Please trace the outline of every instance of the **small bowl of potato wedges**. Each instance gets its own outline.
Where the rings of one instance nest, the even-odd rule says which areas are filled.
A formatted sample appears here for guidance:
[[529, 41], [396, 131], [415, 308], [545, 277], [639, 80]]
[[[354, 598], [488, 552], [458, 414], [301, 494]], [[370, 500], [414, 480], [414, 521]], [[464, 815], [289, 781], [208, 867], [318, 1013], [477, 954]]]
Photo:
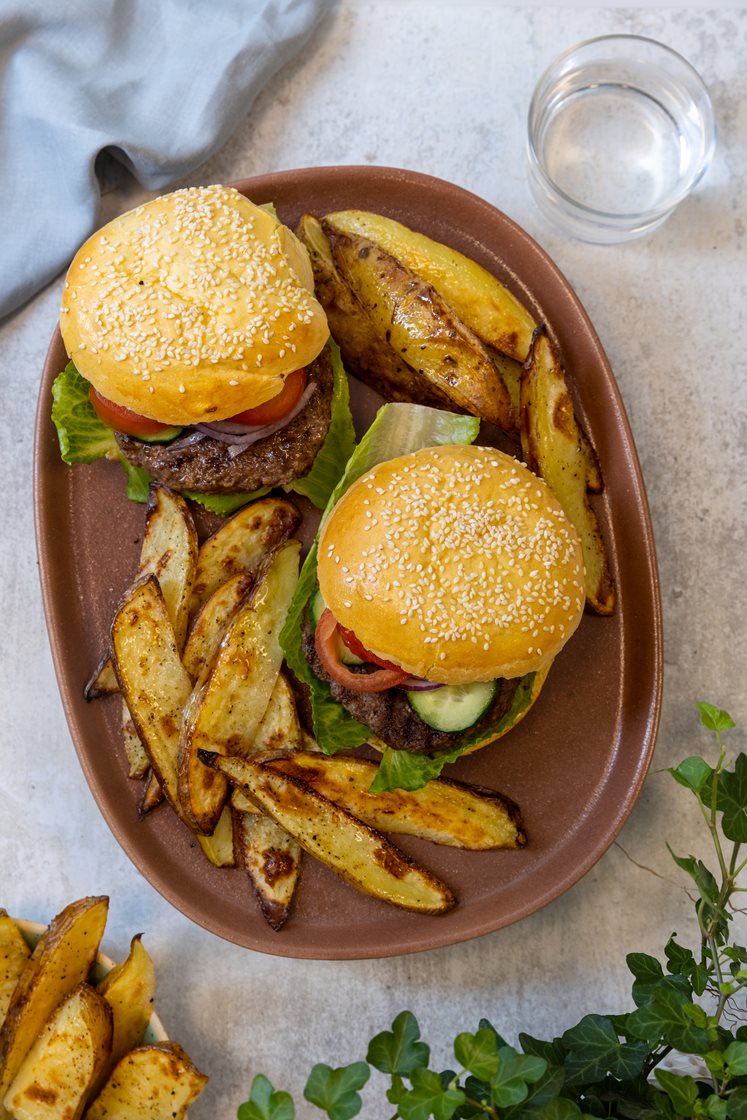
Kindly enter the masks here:
[[189, 1105], [199, 1096], [208, 1081], [177, 1042], [171, 1041], [153, 1009], [155, 997], [155, 968], [139, 934], [132, 938], [128, 957], [117, 965], [99, 950], [108, 914], [108, 897], [92, 895], [69, 904], [47, 926], [14, 918], [0, 908], [0, 1119], [49, 1120], [63, 1116], [72, 1120], [163, 1120], [186, 1117]]

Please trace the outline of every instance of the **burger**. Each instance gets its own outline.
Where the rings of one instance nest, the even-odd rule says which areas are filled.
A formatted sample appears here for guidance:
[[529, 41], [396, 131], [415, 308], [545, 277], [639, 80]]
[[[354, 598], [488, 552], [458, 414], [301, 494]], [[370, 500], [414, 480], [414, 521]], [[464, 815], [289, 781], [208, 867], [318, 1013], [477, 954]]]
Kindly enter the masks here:
[[[341, 705], [368, 734], [365, 740], [381, 748], [452, 760], [464, 751], [488, 744], [513, 726], [535, 701], [554, 659], [579, 626], [584, 606], [584, 571], [581, 547], [575, 530], [546, 484], [515, 459], [492, 448], [468, 445], [429, 447], [379, 463], [351, 485], [325, 518], [317, 543], [317, 587], [306, 614], [302, 645], [313, 676], [327, 687], [330, 702]], [[326, 717], [315, 730], [325, 750], [324, 731], [332, 722]]]
[[125, 213], [95, 233], [75, 255], [65, 282], [60, 321], [61, 336], [76, 373], [84, 379], [95, 417], [113, 431], [118, 456], [176, 490], [225, 495], [288, 483], [308, 473], [329, 431], [333, 393], [333, 377], [326, 315], [314, 296], [313, 274], [305, 248], [269, 209], [255, 205], [232, 187], [211, 186], [177, 190]]

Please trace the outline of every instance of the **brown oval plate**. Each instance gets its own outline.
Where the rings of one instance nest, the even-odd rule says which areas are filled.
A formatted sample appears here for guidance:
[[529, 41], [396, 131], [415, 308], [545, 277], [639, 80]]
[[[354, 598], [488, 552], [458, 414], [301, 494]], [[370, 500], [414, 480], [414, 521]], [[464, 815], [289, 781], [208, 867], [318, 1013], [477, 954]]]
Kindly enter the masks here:
[[[502, 790], [521, 805], [529, 838], [528, 848], [515, 852], [463, 852], [403, 838], [400, 845], [452, 886], [459, 904], [442, 917], [410, 914], [356, 893], [315, 861], [307, 858], [292, 915], [278, 934], [265, 925], [242, 871], [214, 869], [176, 817], [163, 807], [140, 823], [135, 812], [140, 785], [129, 780], [118, 740], [119, 698], [85, 704], [82, 689], [102, 650], [118, 598], [128, 584], [137, 561], [144, 509], [127, 501], [120, 467], [104, 462], [71, 468], [62, 464], [50, 415], [50, 383], [66, 361], [59, 333], [54, 336], [45, 364], [37, 417], [35, 457], [35, 510], [44, 604], [62, 700], [81, 765], [98, 804], [116, 838], [147, 880], [185, 915], [224, 938], [253, 949], [282, 956], [322, 959], [351, 959], [405, 954], [470, 939], [524, 918], [560, 895], [591, 868], [618, 834], [640, 790], [652, 754], [660, 710], [662, 671], [661, 613], [655, 552], [644, 484], [623, 404], [601, 345], [572, 288], [535, 242], [503, 214], [461, 188], [415, 172], [373, 167], [328, 167], [276, 173], [236, 184], [257, 203], [273, 201], [282, 219], [292, 227], [304, 211], [320, 213], [351, 207], [383, 212], [463, 251], [492, 271], [550, 327], [559, 345], [576, 395], [580, 416], [597, 451], [607, 485], [594, 502], [607, 540], [618, 593], [617, 612], [611, 619], [588, 616], [556, 664], [530, 717], [500, 743], [460, 761], [454, 775]], [[370, 410], [370, 392], [353, 381], [351, 394], [360, 415]]]

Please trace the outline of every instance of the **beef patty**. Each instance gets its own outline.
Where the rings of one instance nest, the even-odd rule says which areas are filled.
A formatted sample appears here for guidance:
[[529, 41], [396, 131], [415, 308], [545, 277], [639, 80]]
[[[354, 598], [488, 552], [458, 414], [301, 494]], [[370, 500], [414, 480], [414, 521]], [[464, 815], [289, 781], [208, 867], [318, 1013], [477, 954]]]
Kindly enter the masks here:
[[[467, 732], [443, 732], [430, 727], [419, 718], [408, 702], [404, 691], [396, 688], [377, 693], [354, 692], [341, 686], [332, 680], [323, 667], [315, 649], [313, 629], [307, 617], [303, 632], [303, 649], [313, 671], [318, 678], [329, 683], [332, 695], [352, 716], [371, 729], [391, 748], [421, 754], [436, 754], [447, 753], [459, 747]], [[495, 698], [490, 707], [477, 723], [468, 729], [470, 736], [495, 725], [510, 708], [520, 678], [499, 680]]]
[[329, 346], [307, 368], [308, 382], [316, 387], [306, 406], [283, 428], [232, 457], [227, 444], [208, 436], [196, 442], [188, 442], [181, 436], [169, 444], [147, 443], [121, 433], [115, 433], [118, 447], [131, 464], [144, 469], [156, 479], [173, 489], [218, 494], [254, 491], [266, 486], [275, 486], [290, 482], [308, 473], [326, 437], [330, 425], [333, 378]]

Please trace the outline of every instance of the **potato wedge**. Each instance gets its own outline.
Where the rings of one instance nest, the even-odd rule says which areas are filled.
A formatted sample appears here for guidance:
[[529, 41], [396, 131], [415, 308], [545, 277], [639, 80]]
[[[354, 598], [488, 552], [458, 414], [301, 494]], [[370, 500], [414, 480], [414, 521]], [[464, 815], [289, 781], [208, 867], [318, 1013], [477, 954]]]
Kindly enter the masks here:
[[81, 983], [86, 980], [96, 957], [108, 914], [108, 897], [99, 896], [84, 898], [68, 905], [48, 926], [27, 962], [14, 991], [0, 1034], [0, 1101], [2, 1101], [18, 1071], [27, 1052], [56, 1007]]
[[224, 805], [216, 826], [212, 834], [208, 836], [198, 833], [197, 838], [204, 853], [208, 859], [214, 866], [224, 868], [236, 867], [236, 862], [234, 836], [234, 820], [230, 805]]
[[328, 240], [318, 219], [307, 213], [301, 219], [296, 233], [307, 247], [314, 272], [315, 293], [326, 312], [332, 336], [340, 348], [346, 370], [392, 401], [413, 401], [443, 409], [455, 408], [447, 394], [425, 379], [399, 356], [380, 333], [336, 267]]
[[112, 1010], [104, 998], [87, 984], [81, 983], [59, 1004], [25, 1056], [4, 1097], [3, 1103], [11, 1116], [24, 1120], [77, 1120], [82, 1116], [88, 1095], [110, 1055], [112, 1042]]
[[216, 756], [203, 751], [201, 757], [205, 763], [214, 766], [235, 783], [269, 815], [279, 823], [308, 852], [360, 891], [405, 909], [425, 913], [442, 913], [454, 906], [455, 899], [450, 889], [394, 846], [380, 833], [370, 828], [296, 778], [271, 770], [257, 760]]
[[88, 702], [117, 693], [119, 689], [119, 685], [108, 649], [101, 657], [97, 666], [84, 688], [84, 698]]
[[269, 702], [283, 659], [279, 637], [298, 578], [300, 543], [292, 539], [279, 546], [266, 562], [244, 606], [237, 612], [222, 642], [206, 684], [191, 700], [179, 749], [178, 778], [179, 797], [183, 814], [195, 831], [210, 835], [216, 827], [227, 793], [227, 781], [220, 772], [205, 766], [197, 755], [201, 748], [224, 754], [245, 754], [252, 750], [256, 733]]
[[182, 714], [191, 694], [192, 684], [180, 659], [173, 630], [158, 582], [153, 575], [146, 577], [130, 591], [116, 615], [112, 626], [111, 637], [115, 668], [123, 693], [139, 735], [147, 752], [152, 769], [166, 796], [178, 814], [183, 817], [178, 795], [177, 766]]
[[128, 763], [128, 772], [131, 779], [137, 780], [145, 778], [150, 768], [150, 760], [138, 732], [126, 701], [122, 699], [121, 722], [123, 744]]
[[[150, 489], [145, 516], [145, 525], [138, 568], [133, 585], [149, 574], [155, 575], [160, 585], [179, 649], [183, 647], [188, 620], [192, 586], [196, 569], [198, 546], [197, 533], [191, 513], [185, 499], [159, 483], [153, 483]], [[119, 691], [119, 687], [109, 651], [100, 660], [94, 673], [85, 687], [84, 694], [88, 701]]]
[[611, 615], [615, 607], [615, 591], [601, 531], [587, 496], [588, 454], [584, 451], [571, 397], [556, 348], [544, 331], [538, 331], [522, 376], [521, 387], [521, 431], [522, 449], [527, 465], [544, 479], [560, 502], [566, 514], [576, 528], [581, 542], [586, 572], [586, 602], [589, 609], [600, 615]]
[[255, 571], [267, 554], [290, 537], [300, 523], [301, 515], [294, 503], [282, 498], [264, 498], [245, 506], [230, 518], [200, 546], [189, 614], [194, 616], [206, 599], [223, 583], [234, 575]]
[[4, 1020], [14, 991], [21, 974], [31, 953], [30, 949], [19, 928], [5, 910], [0, 910], [0, 1026]]
[[329, 237], [335, 264], [381, 335], [402, 358], [459, 408], [507, 430], [517, 427], [508, 392], [484, 343], [460, 321], [434, 287], [372, 241], [333, 230], [325, 221], [322, 226]]
[[111, 1007], [113, 1020], [113, 1030], [111, 1052], [107, 1066], [110, 1070], [125, 1053], [142, 1043], [153, 1009], [156, 985], [155, 970], [152, 959], [142, 944], [141, 934], [132, 938], [128, 957], [112, 969], [97, 986], [97, 991]]
[[262, 914], [273, 930], [279, 931], [287, 919], [301, 868], [302, 849], [297, 841], [289, 835], [286, 829], [265, 813], [233, 811], [233, 831], [236, 863], [244, 868], [255, 891]]
[[222, 639], [231, 620], [251, 589], [255, 578], [253, 573], [243, 572], [230, 578], [213, 592], [198, 611], [185, 646], [182, 658], [185, 669], [194, 683], [207, 675]]
[[361, 236], [374, 242], [435, 288], [463, 322], [483, 341], [511, 357], [523, 362], [528, 355], [535, 323], [531, 315], [518, 299], [489, 272], [470, 258], [387, 217], [365, 211], [349, 210], [328, 214], [325, 218], [331, 229], [354, 236]]
[[442, 778], [433, 780], [416, 792], [397, 790], [376, 794], [369, 793], [369, 788], [379, 764], [365, 759], [339, 755], [299, 752], [265, 760], [266, 767], [297, 778], [371, 827], [386, 832], [413, 835], [439, 844], [473, 850], [524, 847], [526, 840], [518, 806], [498, 792]]
[[86, 1120], [166, 1120], [181, 1120], [207, 1084], [208, 1078], [197, 1070], [183, 1049], [173, 1041], [137, 1047], [120, 1060], [99, 1094], [86, 1111]]
[[150, 769], [144, 780], [142, 791], [138, 806], [138, 815], [141, 820], [150, 812], [164, 801], [164, 794], [161, 786], [157, 778]]
[[197, 532], [187, 503], [183, 497], [158, 483], [152, 483], [145, 514], [145, 527], [136, 581], [147, 575], [154, 575], [158, 580], [173, 628], [178, 649], [182, 649], [186, 634], [192, 590], [197, 568], [198, 546]]

